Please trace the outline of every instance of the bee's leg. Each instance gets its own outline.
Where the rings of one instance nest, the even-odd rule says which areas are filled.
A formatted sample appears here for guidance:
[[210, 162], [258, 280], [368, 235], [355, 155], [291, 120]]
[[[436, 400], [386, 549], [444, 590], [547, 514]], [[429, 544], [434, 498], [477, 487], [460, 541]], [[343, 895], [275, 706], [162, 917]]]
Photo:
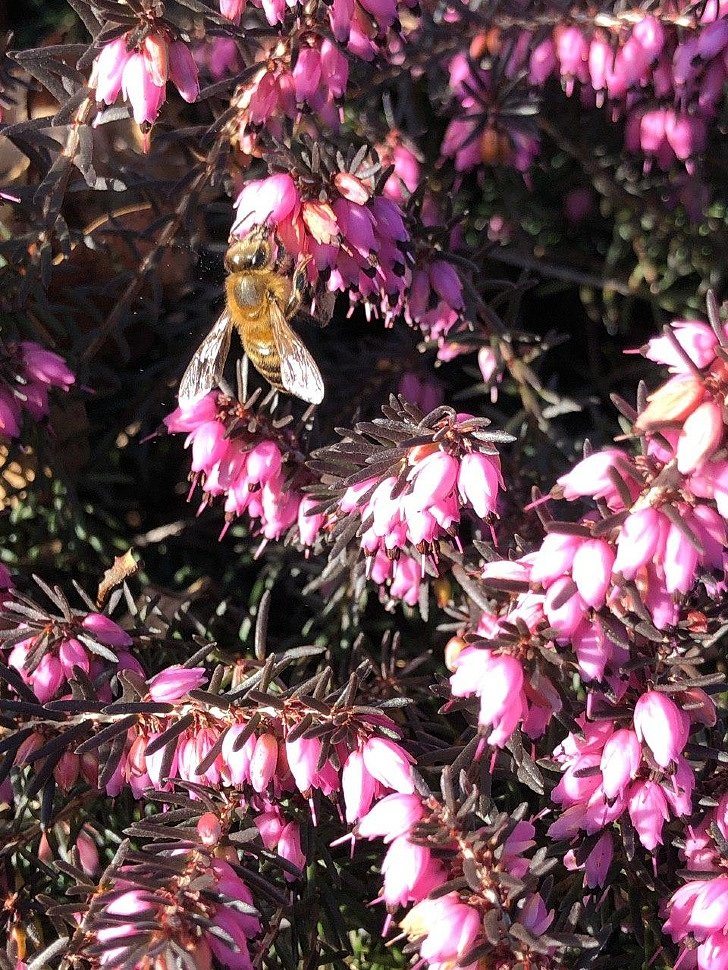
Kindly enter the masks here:
[[279, 245], [274, 265], [274, 269], [279, 273], [286, 276], [290, 275], [294, 267], [293, 258]]
[[288, 300], [286, 310], [286, 315], [289, 319], [297, 312], [301, 305], [307, 282], [306, 268], [311, 259], [310, 255], [300, 258], [294, 271], [291, 284], [291, 291]]

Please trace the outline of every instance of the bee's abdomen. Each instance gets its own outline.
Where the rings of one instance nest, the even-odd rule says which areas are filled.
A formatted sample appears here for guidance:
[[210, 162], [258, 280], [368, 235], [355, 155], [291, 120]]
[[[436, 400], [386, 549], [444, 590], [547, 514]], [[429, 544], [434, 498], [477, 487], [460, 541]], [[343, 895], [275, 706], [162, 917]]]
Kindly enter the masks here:
[[271, 326], [267, 321], [248, 321], [239, 330], [244, 349], [252, 364], [269, 383], [278, 389], [282, 389], [280, 367], [280, 357], [274, 342]]

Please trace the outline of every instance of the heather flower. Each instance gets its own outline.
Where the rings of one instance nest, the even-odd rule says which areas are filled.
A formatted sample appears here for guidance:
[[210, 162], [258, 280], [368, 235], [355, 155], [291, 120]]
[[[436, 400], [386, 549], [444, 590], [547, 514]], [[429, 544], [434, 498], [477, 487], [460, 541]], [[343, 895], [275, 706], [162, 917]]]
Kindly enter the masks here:
[[637, 737], [649, 747], [658, 765], [665, 768], [681, 754], [687, 741], [689, 730], [689, 719], [666, 694], [656, 691], [648, 691], [639, 698], [635, 706], [634, 717], [634, 726]]
[[23, 411], [27, 412], [35, 422], [47, 417], [49, 411], [49, 390], [56, 388], [67, 392], [76, 379], [60, 356], [31, 341], [0, 345], [0, 437], [17, 438], [21, 432]]
[[477, 910], [459, 902], [456, 893], [449, 893], [436, 899], [426, 899], [414, 906], [400, 922], [401, 928], [410, 939], [419, 941], [419, 952], [422, 957], [431, 962], [446, 964], [450, 961], [456, 961], [470, 949], [479, 932], [481, 922]]
[[523, 691], [524, 679], [523, 668], [515, 658], [504, 654], [496, 654], [492, 651], [467, 648], [460, 653], [455, 662], [456, 670], [450, 680], [451, 690], [455, 697], [476, 694], [480, 699], [479, 723], [483, 726], [493, 726], [487, 742], [502, 747], [509, 739], [518, 723], [526, 716], [528, 709]]
[[131, 32], [108, 43], [95, 59], [90, 84], [96, 89], [96, 101], [113, 104], [121, 93], [131, 106], [134, 119], [139, 125], [149, 126], [153, 124], [166, 97], [166, 83], [170, 79], [184, 100], [190, 102], [195, 101], [199, 93], [198, 70], [193, 56], [186, 44], [178, 40], [173, 40], [164, 29], [153, 29], [134, 45]]
[[[260, 412], [254, 417], [231, 398], [213, 391], [200, 400], [179, 407], [164, 419], [169, 432], [188, 431], [186, 446], [192, 450], [191, 475], [194, 489], [199, 484], [203, 495], [200, 511], [217, 497], [223, 501], [226, 517], [223, 535], [234, 518], [245, 515], [255, 524], [266, 540], [279, 539], [298, 521], [301, 536], [313, 543], [325, 520], [320, 516], [307, 517], [304, 511], [312, 506], [309, 499], [302, 513], [303, 494], [291, 484], [299, 469], [295, 466], [298, 456], [295, 437], [287, 430], [276, 429], [272, 419]], [[254, 430], [248, 431], [248, 420]], [[277, 439], [266, 436], [266, 430]]]
[[409, 233], [401, 210], [391, 199], [375, 195], [371, 180], [364, 180], [351, 173], [338, 172], [313, 195], [310, 188], [302, 189], [288, 173], [276, 174], [262, 180], [246, 182], [236, 202], [237, 216], [231, 232], [236, 236], [243, 236], [256, 226], [266, 224], [275, 230], [286, 250], [294, 259], [304, 255], [312, 256], [309, 271], [312, 281], [324, 276], [328, 290], [334, 292], [348, 289], [352, 299], [362, 301], [370, 312], [378, 314], [390, 322], [405, 291], [406, 278], [404, 252], [409, 241]]

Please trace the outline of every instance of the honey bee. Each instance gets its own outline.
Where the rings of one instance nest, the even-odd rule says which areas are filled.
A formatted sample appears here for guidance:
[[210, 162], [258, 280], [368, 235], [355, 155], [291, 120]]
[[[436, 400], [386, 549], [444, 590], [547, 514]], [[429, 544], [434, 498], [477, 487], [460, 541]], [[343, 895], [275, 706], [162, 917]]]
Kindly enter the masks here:
[[225, 255], [226, 281], [226, 307], [195, 353], [181, 380], [178, 395], [180, 403], [187, 403], [207, 393], [219, 384], [229, 351], [233, 328], [237, 329], [246, 355], [259, 373], [275, 388], [289, 393], [309, 403], [319, 404], [324, 396], [323, 380], [315, 361], [289, 323], [300, 307], [306, 282], [305, 268], [310, 260], [308, 256], [299, 259], [291, 278], [283, 273], [283, 261], [274, 258], [271, 231], [265, 226], [255, 228], [245, 238], [232, 242]]

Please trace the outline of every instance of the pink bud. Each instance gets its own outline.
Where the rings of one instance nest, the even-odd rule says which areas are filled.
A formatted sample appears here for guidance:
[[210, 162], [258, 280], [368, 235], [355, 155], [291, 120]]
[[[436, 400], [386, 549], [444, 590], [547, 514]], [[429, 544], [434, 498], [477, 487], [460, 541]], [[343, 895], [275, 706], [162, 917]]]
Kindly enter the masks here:
[[178, 41], [172, 44], [169, 49], [169, 72], [170, 78], [185, 102], [191, 103], [195, 101], [199, 95], [199, 87], [198, 70], [193, 55], [185, 43]]
[[259, 793], [263, 792], [267, 787], [275, 773], [278, 757], [278, 745], [276, 739], [270, 734], [264, 734], [257, 739], [250, 763], [250, 782], [255, 791]]
[[389, 738], [375, 737], [368, 739], [363, 748], [363, 758], [366, 769], [376, 780], [386, 787], [405, 794], [412, 794], [415, 790], [411, 763], [414, 759], [409, 755], [396, 743]]
[[207, 812], [202, 815], [197, 823], [197, 831], [203, 845], [208, 846], [216, 845], [220, 840], [222, 833], [222, 829], [220, 820], [214, 812]]
[[59, 658], [63, 668], [66, 679], [72, 679], [74, 666], [78, 667], [88, 674], [90, 667], [89, 657], [83, 645], [76, 638], [70, 638], [61, 642], [59, 649]]
[[93, 876], [98, 872], [99, 866], [99, 853], [95, 842], [92, 836], [85, 826], [79, 831], [76, 842], [76, 848], [82, 870], [88, 875]]
[[690, 721], [687, 715], [664, 693], [657, 691], [648, 691], [640, 697], [635, 706], [634, 717], [634, 728], [638, 738], [649, 747], [657, 764], [665, 769], [682, 753], [688, 738], [690, 727]]
[[662, 830], [664, 823], [669, 817], [667, 803], [661, 787], [653, 781], [646, 780], [637, 782], [632, 786], [628, 803], [629, 816], [641, 842], [646, 850], [652, 852], [662, 841]]
[[60, 788], [64, 791], [69, 791], [79, 776], [80, 764], [79, 756], [69, 751], [67, 751], [62, 754], [53, 771], [54, 777]]
[[[299, 826], [294, 822], [290, 822], [283, 828], [278, 842], [277, 851], [280, 856], [292, 864], [303, 873], [306, 863], [306, 857], [301, 847]], [[291, 881], [296, 877], [286, 872], [284, 876], [287, 881]]]
[[603, 833], [587, 857], [585, 864], [585, 883], [588, 888], [596, 888], [605, 884], [607, 874], [614, 855], [613, 840], [609, 831]]
[[722, 409], [711, 400], [699, 405], [685, 420], [677, 448], [677, 460], [678, 470], [683, 474], [689, 474], [694, 471], [717, 451], [723, 439], [724, 426]]
[[123, 70], [130, 56], [126, 43], [126, 34], [104, 45], [95, 61], [96, 95], [96, 101], [102, 101], [109, 105], [114, 103], [121, 90]]
[[133, 642], [131, 636], [107, 616], [96, 613], [90, 613], [82, 619], [82, 626], [100, 642], [111, 647], [126, 647], [131, 646]]
[[623, 794], [628, 783], [636, 777], [641, 763], [641, 748], [639, 740], [635, 732], [628, 729], [619, 729], [607, 740], [602, 753], [600, 765], [603, 780], [602, 784], [606, 798], [613, 799]]
[[185, 668], [178, 665], [174, 665], [167, 668], [156, 675], [148, 682], [148, 692], [151, 699], [156, 702], [165, 703], [174, 703], [183, 697], [191, 690], [199, 688], [205, 677], [205, 668]]
[[258, 830], [264, 845], [269, 850], [274, 849], [277, 845], [281, 836], [284, 826], [280, 811], [276, 805], [274, 807], [256, 816], [254, 822]]
[[356, 750], [350, 753], [342, 769], [341, 782], [346, 811], [346, 822], [351, 824], [368, 812], [374, 796], [376, 783], [374, 778], [365, 767], [363, 756], [360, 751]]

